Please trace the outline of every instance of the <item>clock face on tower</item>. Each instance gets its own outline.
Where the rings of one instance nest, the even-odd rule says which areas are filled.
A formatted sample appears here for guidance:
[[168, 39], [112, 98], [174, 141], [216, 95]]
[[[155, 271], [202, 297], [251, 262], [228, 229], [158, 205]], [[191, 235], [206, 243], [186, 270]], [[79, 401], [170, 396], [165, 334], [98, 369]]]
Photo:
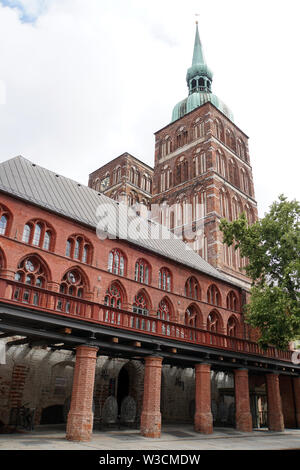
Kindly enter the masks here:
[[110, 180], [108, 175], [106, 178], [105, 176], [105, 178], [101, 180], [101, 190], [103, 191], [109, 186]]

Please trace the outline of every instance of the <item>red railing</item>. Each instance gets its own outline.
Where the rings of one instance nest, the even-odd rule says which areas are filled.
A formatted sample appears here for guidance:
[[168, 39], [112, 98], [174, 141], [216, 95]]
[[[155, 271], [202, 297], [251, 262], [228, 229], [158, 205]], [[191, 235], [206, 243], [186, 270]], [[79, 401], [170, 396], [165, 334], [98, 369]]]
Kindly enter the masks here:
[[0, 301], [20, 305], [34, 309], [74, 318], [86, 320], [96, 323], [113, 327], [176, 340], [216, 348], [222, 350], [228, 350], [246, 354], [274, 358], [291, 362], [292, 351], [282, 351], [272, 347], [262, 350], [257, 343], [241, 338], [233, 337], [160, 319], [156, 317], [142, 315], [132, 312], [109, 307], [104, 305], [64, 294], [35, 287], [10, 280], [0, 279]]

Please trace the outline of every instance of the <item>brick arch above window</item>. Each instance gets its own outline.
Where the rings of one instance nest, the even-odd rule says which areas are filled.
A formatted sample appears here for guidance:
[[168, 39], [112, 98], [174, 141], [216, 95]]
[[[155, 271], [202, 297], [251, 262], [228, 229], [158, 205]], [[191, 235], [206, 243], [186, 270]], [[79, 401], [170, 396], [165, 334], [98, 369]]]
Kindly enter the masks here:
[[201, 298], [201, 291], [200, 286], [197, 280], [194, 276], [192, 276], [188, 278], [185, 284], [185, 295], [196, 300], [200, 300]]
[[168, 321], [172, 321], [174, 317], [174, 308], [172, 303], [168, 297], [164, 297], [159, 303], [158, 305], [157, 312], [157, 317], [160, 319]]
[[108, 306], [117, 308], [121, 309], [124, 308], [124, 303], [126, 303], [126, 291], [124, 287], [120, 282], [116, 280], [111, 283], [107, 289], [104, 298], [104, 304]]
[[222, 301], [220, 292], [218, 288], [215, 284], [212, 284], [208, 287], [207, 292], [207, 302], [213, 305], [220, 306], [222, 305]]
[[108, 258], [108, 271], [111, 273], [122, 276], [125, 276], [127, 271], [127, 260], [124, 253], [120, 249], [116, 248], [114, 248], [114, 249], [110, 251]]
[[135, 266], [135, 281], [142, 283], [147, 284], [147, 285], [151, 283], [151, 267], [149, 263], [145, 259], [141, 258], [136, 261]]
[[209, 314], [207, 318], [207, 330], [213, 332], [219, 333], [223, 333], [223, 322], [222, 318], [220, 314], [217, 310], [212, 310]]
[[9, 236], [10, 230], [12, 223], [12, 214], [10, 210], [5, 206], [1, 204], [0, 205], [0, 235]]
[[234, 311], [238, 311], [239, 309], [238, 298], [234, 291], [231, 290], [227, 295], [226, 300], [226, 305], [227, 309]]
[[202, 328], [202, 324], [203, 320], [202, 314], [199, 308], [196, 304], [192, 303], [188, 307], [185, 312], [184, 323], [185, 325], [190, 326], [194, 328]]
[[226, 333], [227, 335], [232, 337], [236, 337], [240, 336], [240, 324], [238, 320], [235, 315], [231, 315], [228, 320], [227, 322], [227, 326]]
[[151, 307], [151, 302], [150, 297], [147, 292], [143, 289], [141, 289], [135, 296], [133, 300], [132, 307], [132, 311], [139, 314], [148, 316], [150, 312], [152, 305]]
[[24, 257], [18, 262], [17, 269], [15, 275], [15, 279], [16, 281], [24, 283], [38, 287], [43, 287], [45, 288], [48, 281], [51, 280], [51, 275], [50, 270], [46, 262], [42, 258], [37, 255], [33, 253]]
[[37, 306], [41, 305], [43, 298], [43, 293], [38, 289], [47, 288], [47, 283], [51, 278], [49, 267], [44, 260], [35, 254], [25, 255], [19, 262], [15, 274], [15, 281], [18, 283], [13, 287], [12, 298], [15, 302], [16, 301]]
[[77, 266], [68, 269], [64, 274], [61, 281], [60, 286], [60, 293], [70, 295], [75, 297], [84, 298], [86, 293], [89, 289], [89, 284], [87, 276], [82, 269]]
[[164, 267], [159, 270], [159, 281], [158, 285], [160, 289], [171, 292], [170, 291], [172, 290], [172, 276], [171, 272], [168, 268]]
[[84, 235], [80, 234], [74, 234], [69, 236], [66, 243], [66, 249], [65, 254], [66, 256], [76, 260], [81, 261], [84, 263], [91, 264], [93, 256], [93, 246], [89, 240]]
[[32, 219], [25, 224], [23, 231], [22, 240], [23, 242], [43, 249], [49, 251], [54, 251], [55, 240], [56, 234], [52, 226], [47, 222], [43, 220], [39, 219]]

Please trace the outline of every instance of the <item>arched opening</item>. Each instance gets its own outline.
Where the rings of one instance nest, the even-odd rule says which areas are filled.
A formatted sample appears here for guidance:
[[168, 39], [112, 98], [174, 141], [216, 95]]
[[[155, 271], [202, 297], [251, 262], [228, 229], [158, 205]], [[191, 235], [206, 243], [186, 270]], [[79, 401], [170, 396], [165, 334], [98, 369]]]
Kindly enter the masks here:
[[40, 424], [60, 424], [64, 423], [64, 406], [62, 405], [53, 405], [43, 409], [42, 412]]
[[123, 366], [119, 374], [118, 379], [117, 392], [118, 412], [119, 416], [121, 413], [121, 406], [123, 399], [129, 395], [129, 374], [126, 368]]

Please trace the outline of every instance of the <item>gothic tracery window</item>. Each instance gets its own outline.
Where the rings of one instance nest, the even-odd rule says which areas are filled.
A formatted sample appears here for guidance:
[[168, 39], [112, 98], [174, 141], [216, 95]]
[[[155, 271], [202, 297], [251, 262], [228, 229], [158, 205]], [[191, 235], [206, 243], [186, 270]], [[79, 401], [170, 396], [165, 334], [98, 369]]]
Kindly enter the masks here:
[[233, 316], [231, 316], [228, 321], [227, 326], [227, 335], [233, 337], [237, 337], [238, 335], [238, 326], [236, 318]]
[[146, 284], [149, 284], [150, 280], [150, 267], [148, 263], [144, 260], [143, 259], [139, 259], [135, 264], [135, 281]]
[[207, 322], [207, 330], [213, 332], [220, 332], [221, 327], [221, 323], [220, 318], [218, 313], [214, 311], [213, 311], [208, 315]]
[[65, 251], [66, 256], [86, 263], [90, 264], [92, 260], [92, 246], [88, 240], [84, 236], [80, 235], [73, 235], [69, 237], [66, 243], [66, 253]]
[[125, 274], [125, 258], [122, 252], [118, 249], [114, 249], [109, 253], [108, 262], [108, 271], [112, 273], [117, 275], [124, 276]]
[[199, 284], [196, 278], [192, 276], [186, 281], [185, 288], [185, 295], [196, 300], [199, 300], [200, 298], [200, 289]]
[[227, 295], [226, 301], [226, 305], [227, 309], [234, 310], [232, 311], [237, 311], [238, 309], [238, 302], [236, 294], [232, 291], [230, 291]]
[[15, 287], [13, 291], [13, 300], [19, 301], [32, 304], [36, 306], [40, 304], [42, 294], [36, 290], [33, 291], [29, 289], [29, 286], [36, 288], [46, 288], [47, 276], [45, 268], [43, 264], [38, 257], [34, 256], [29, 256], [22, 260], [18, 265], [17, 270], [15, 274], [15, 281], [23, 284], [28, 286], [28, 288], [24, 287]]
[[164, 299], [160, 301], [157, 312], [157, 316], [158, 318], [163, 320], [170, 321], [171, 317], [171, 311], [169, 303], [166, 299]]
[[38, 247], [48, 251], [49, 250], [53, 250], [53, 244], [54, 238], [53, 229], [46, 223], [42, 221], [37, 220], [33, 220], [25, 224], [23, 231], [22, 240], [25, 243], [31, 244]]
[[133, 312], [142, 315], [148, 316], [149, 314], [149, 306], [146, 298], [143, 292], [140, 292], [135, 296], [132, 308]]
[[214, 305], [221, 306], [221, 298], [219, 290], [214, 283], [211, 285], [210, 285], [207, 291], [207, 302]]
[[119, 286], [115, 283], [114, 283], [110, 286], [109, 286], [106, 292], [104, 300], [104, 304], [111, 307], [122, 308], [122, 294]]
[[159, 288], [167, 291], [171, 291], [171, 274], [168, 268], [161, 268], [159, 272]]

